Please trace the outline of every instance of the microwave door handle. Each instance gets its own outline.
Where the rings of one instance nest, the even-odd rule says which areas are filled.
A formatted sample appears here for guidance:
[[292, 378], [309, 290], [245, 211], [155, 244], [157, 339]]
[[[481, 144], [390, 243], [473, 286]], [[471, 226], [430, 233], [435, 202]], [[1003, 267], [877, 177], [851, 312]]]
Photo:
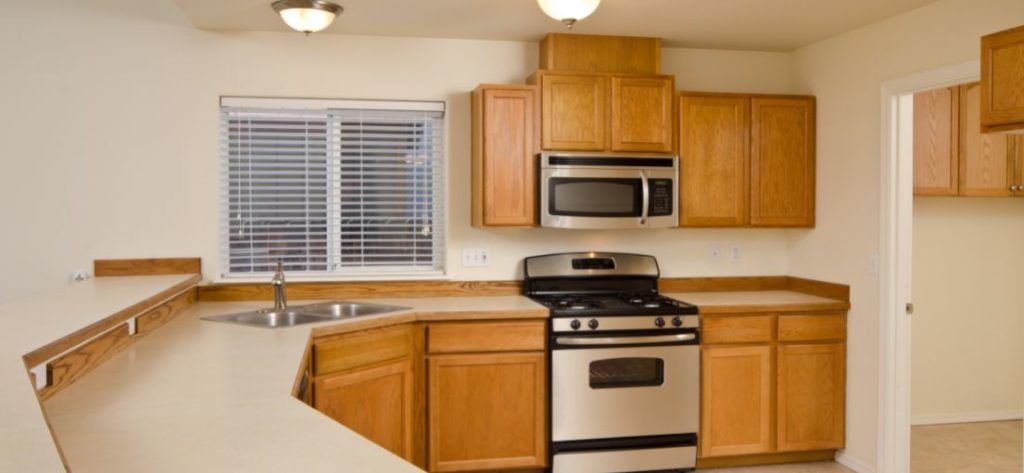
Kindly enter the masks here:
[[640, 220], [640, 224], [645, 225], [647, 224], [650, 193], [649, 182], [645, 171], [640, 171], [641, 182], [642, 186], [642, 208]]

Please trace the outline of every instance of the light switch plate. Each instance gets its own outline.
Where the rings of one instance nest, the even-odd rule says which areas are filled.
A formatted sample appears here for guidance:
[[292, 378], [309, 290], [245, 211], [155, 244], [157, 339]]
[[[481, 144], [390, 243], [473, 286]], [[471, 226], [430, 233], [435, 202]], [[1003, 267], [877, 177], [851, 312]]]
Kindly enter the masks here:
[[474, 248], [469, 249], [463, 249], [461, 253], [462, 259], [462, 267], [486, 267], [490, 265], [489, 249]]

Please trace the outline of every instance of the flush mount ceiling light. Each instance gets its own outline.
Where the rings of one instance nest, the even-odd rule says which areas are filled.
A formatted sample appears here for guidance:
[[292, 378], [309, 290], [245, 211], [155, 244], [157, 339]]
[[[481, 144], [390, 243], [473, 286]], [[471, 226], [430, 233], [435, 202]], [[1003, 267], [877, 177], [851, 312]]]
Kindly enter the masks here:
[[320, 31], [328, 27], [343, 10], [342, 6], [323, 0], [279, 0], [272, 3], [272, 7], [289, 27], [307, 34]]
[[576, 22], [585, 18], [594, 12], [599, 5], [601, 0], [538, 0], [539, 7], [549, 16], [564, 23], [568, 28], [572, 28]]

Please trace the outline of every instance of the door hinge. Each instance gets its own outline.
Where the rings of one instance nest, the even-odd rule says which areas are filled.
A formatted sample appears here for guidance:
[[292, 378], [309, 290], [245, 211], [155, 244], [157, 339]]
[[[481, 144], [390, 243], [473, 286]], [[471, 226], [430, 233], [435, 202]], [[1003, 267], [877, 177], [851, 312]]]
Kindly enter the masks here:
[[906, 304], [906, 309], [905, 307], [906, 313], [911, 316], [914, 312], [914, 304], [911, 302]]

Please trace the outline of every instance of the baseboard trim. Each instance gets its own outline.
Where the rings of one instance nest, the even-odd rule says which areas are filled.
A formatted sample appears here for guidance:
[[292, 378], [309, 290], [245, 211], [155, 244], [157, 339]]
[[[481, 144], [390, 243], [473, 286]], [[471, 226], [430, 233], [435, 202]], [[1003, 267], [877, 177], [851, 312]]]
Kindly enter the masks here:
[[911, 424], [914, 426], [963, 423], [984, 422], [1014, 420], [1019, 420], [1024, 419], [1024, 410], [1010, 410], [1006, 411], [999, 411], [977, 412], [949, 414], [918, 416], [912, 417]]
[[875, 473], [876, 471], [875, 467], [871, 466], [860, 459], [855, 458], [848, 454], [844, 450], [838, 452], [835, 458], [836, 462], [858, 473]]

